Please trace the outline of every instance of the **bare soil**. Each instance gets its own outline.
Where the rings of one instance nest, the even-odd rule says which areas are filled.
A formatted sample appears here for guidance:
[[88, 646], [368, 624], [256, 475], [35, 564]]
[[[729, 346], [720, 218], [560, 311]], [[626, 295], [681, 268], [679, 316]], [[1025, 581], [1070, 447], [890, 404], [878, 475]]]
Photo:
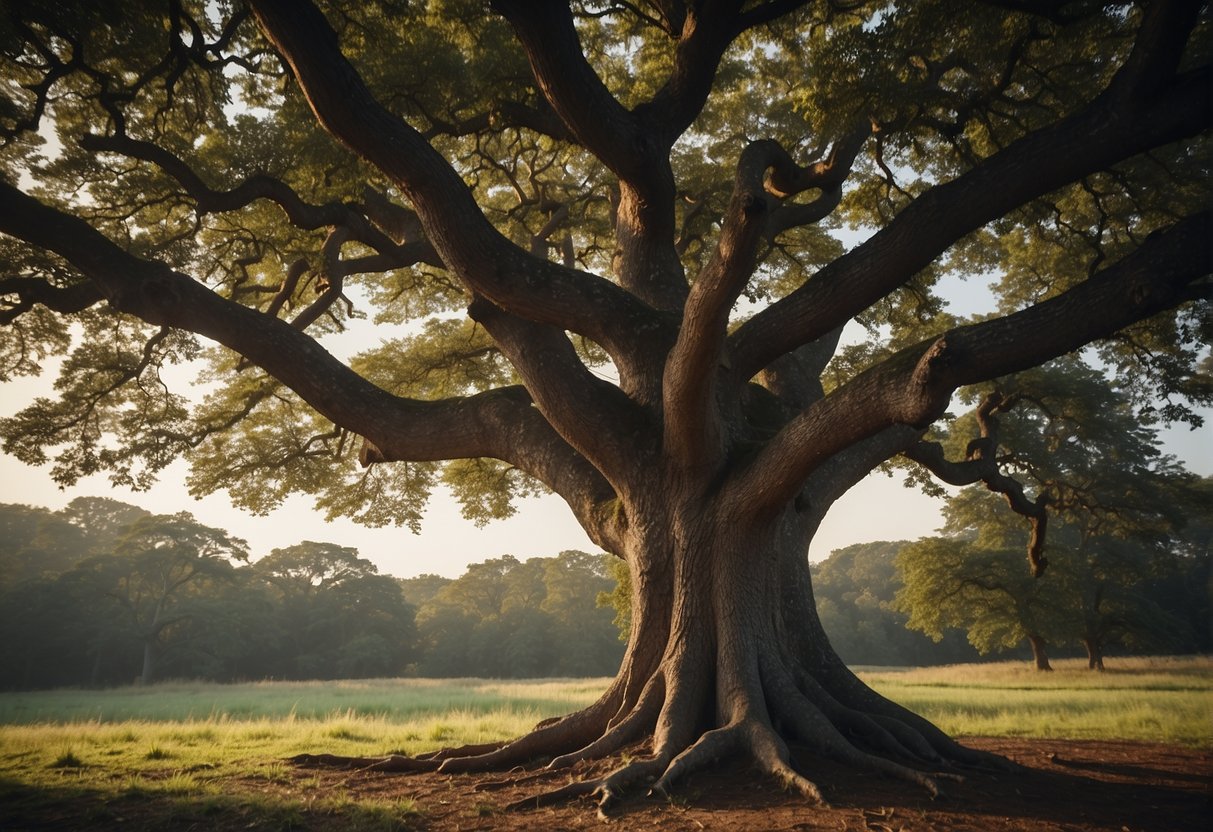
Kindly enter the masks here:
[[[1213, 752], [1133, 742], [1089, 742], [967, 738], [965, 744], [1004, 755], [1026, 768], [1019, 774], [968, 774], [962, 783], [947, 783], [945, 795], [933, 800], [918, 787], [811, 759], [794, 760], [821, 788], [831, 807], [807, 806], [801, 798], [738, 765], [689, 778], [669, 801], [647, 797], [626, 804], [611, 814], [606, 828], [611, 830], [656, 829], [672, 832], [710, 830], [871, 830], [879, 832], [902, 830], [1006, 830], [1065, 831], [1213, 830]], [[426, 810], [426, 828], [438, 830], [561, 830], [604, 828], [591, 799], [519, 812], [497, 812], [493, 808], [563, 784], [571, 777], [568, 772], [495, 788], [494, 781], [509, 783], [509, 778], [422, 776], [389, 777], [357, 773], [330, 774], [341, 786], [361, 795], [393, 796], [402, 792], [417, 799]], [[577, 771], [582, 777], [618, 764], [616, 759]]]
[[741, 764], [724, 766], [685, 780], [671, 800], [643, 797], [624, 804], [603, 821], [589, 798], [522, 811], [503, 811], [506, 804], [618, 766], [618, 758], [555, 773], [518, 771], [505, 775], [388, 774], [360, 771], [293, 769], [286, 782], [228, 782], [225, 792], [300, 801], [300, 811], [275, 821], [234, 807], [191, 810], [125, 801], [122, 807], [99, 807], [85, 795], [9, 815], [0, 805], [0, 829], [209, 829], [287, 828], [305, 830], [365, 829], [370, 818], [339, 810], [311, 810], [308, 796], [337, 795], [357, 801], [414, 800], [420, 812], [406, 822], [409, 828], [439, 832], [486, 830], [513, 832], [592, 829], [691, 832], [706, 830], [785, 832], [822, 829], [882, 832], [947, 830], [972, 831], [1073, 832], [1163, 830], [1213, 830], [1213, 750], [1127, 742], [966, 738], [965, 744], [1004, 755], [1025, 767], [1016, 774], [968, 773], [962, 783], [947, 783], [945, 795], [933, 800], [917, 787], [811, 758], [794, 758], [798, 768], [818, 783], [831, 806], [812, 806]]

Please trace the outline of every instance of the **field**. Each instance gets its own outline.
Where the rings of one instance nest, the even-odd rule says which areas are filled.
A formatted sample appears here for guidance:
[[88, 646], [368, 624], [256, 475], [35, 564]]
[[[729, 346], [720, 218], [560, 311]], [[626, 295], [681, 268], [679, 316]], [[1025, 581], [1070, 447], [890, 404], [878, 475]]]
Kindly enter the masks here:
[[[522, 733], [541, 719], [591, 703], [607, 680], [547, 680], [528, 682], [477, 680], [376, 680], [372, 681], [224, 685], [176, 683], [108, 691], [61, 691], [0, 694], [0, 828], [143, 828], [394, 829], [449, 825], [450, 815], [502, 824], [494, 800], [470, 797], [465, 807], [443, 808], [399, 787], [357, 793], [332, 773], [301, 770], [283, 761], [294, 754], [319, 751], [350, 755], [413, 754], [443, 746], [498, 741]], [[1038, 674], [1022, 664], [973, 665], [930, 669], [865, 668], [860, 674], [878, 690], [927, 717], [953, 735], [1042, 740], [1128, 740], [1190, 748], [1204, 759], [1213, 747], [1213, 662], [1209, 658], [1116, 660], [1104, 674], [1090, 674], [1077, 662], [1058, 661], [1055, 674]]]

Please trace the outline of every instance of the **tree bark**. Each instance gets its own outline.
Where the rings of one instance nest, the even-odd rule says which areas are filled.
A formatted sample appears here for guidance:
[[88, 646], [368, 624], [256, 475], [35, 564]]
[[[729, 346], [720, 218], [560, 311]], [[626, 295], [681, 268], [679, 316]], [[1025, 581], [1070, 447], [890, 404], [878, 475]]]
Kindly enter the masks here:
[[139, 685], [148, 685], [153, 681], [158, 653], [155, 637], [144, 638], [143, 647], [143, 656], [141, 673], [139, 679]]
[[1082, 643], [1087, 653], [1089, 670], [1101, 672], [1105, 671], [1101, 641], [1097, 637], [1090, 636], [1082, 638]]
[[1034, 666], [1037, 671], [1044, 671], [1051, 672], [1053, 669], [1050, 664], [1046, 648], [1046, 640], [1037, 634], [1030, 634], [1026, 637], [1032, 651]]

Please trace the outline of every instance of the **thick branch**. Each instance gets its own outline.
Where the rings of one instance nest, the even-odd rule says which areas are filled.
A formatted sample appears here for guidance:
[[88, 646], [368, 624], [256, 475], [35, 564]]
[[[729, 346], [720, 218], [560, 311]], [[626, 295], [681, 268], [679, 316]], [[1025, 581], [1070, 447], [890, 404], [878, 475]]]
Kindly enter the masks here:
[[822, 193], [810, 203], [786, 203], [771, 214], [766, 235], [771, 240], [790, 228], [816, 223], [830, 214], [840, 202], [843, 184], [850, 173], [857, 157], [872, 132], [871, 122], [865, 119], [861, 124], [835, 144], [825, 159], [803, 168], [794, 164], [790, 158], [773, 172], [769, 188], [787, 196], [818, 188]]
[[636, 108], [636, 115], [653, 128], [663, 152], [668, 150], [687, 129], [703, 109], [724, 52], [742, 30], [738, 14], [743, 3], [736, 0], [708, 0], [688, 8], [674, 58], [674, 64], [669, 78], [651, 101]]
[[719, 432], [720, 420], [712, 407], [717, 369], [722, 357], [731, 307], [753, 273], [758, 248], [774, 198], [765, 191], [766, 170], [789, 160], [783, 148], [773, 141], [754, 142], [742, 152], [732, 197], [726, 213], [717, 249], [694, 285], [687, 302], [678, 339], [667, 360], [664, 381], [665, 447], [679, 466], [713, 466], [722, 452]]
[[554, 0], [512, 2], [498, 0], [493, 5], [510, 23], [527, 56], [540, 91], [573, 136], [620, 178], [627, 180], [641, 179], [648, 160], [643, 158], [657, 148], [646, 149], [636, 120], [611, 93], [585, 58], [568, 3]]
[[434, 460], [488, 456], [506, 461], [535, 476], [586, 514], [592, 502], [608, 498], [613, 492], [586, 461], [564, 443], [530, 405], [530, 397], [518, 387], [430, 403], [393, 396], [354, 373], [306, 334], [285, 322], [223, 298], [163, 264], [143, 260], [124, 251], [80, 219], [61, 213], [0, 181], [0, 231], [61, 256], [90, 279], [114, 308], [153, 324], [187, 330], [215, 340], [257, 364], [292, 389], [327, 419], [372, 441], [383, 459]]
[[53, 311], [66, 314], [82, 311], [103, 299], [96, 286], [92, 283], [84, 282], [64, 287], [56, 287], [45, 279], [29, 277], [0, 278], [0, 297], [16, 295], [16, 303], [0, 300], [0, 325], [10, 324], [23, 313], [40, 304]]
[[952, 330], [938, 339], [903, 350], [807, 408], [772, 439], [750, 466], [739, 473], [730, 487], [743, 494], [758, 495], [759, 514], [774, 512], [794, 497], [807, 477], [823, 462], [846, 447], [897, 423], [924, 428], [944, 412], [952, 392], [958, 387], [1004, 376], [1048, 361], [1192, 298], [1191, 286], [1209, 275], [1213, 260], [1207, 241], [1213, 233], [1210, 212], [1203, 212], [1151, 236], [1138, 250], [1062, 295], [1007, 316]]
[[995, 411], [1009, 407], [1011, 402], [1000, 393], [993, 393], [984, 400], [977, 413], [981, 436], [971, 444], [969, 458], [962, 462], [947, 461], [942, 445], [932, 442], [919, 442], [906, 449], [904, 455], [920, 464], [941, 480], [953, 485], [966, 485], [983, 482], [990, 491], [1003, 495], [1012, 510], [1029, 519], [1031, 526], [1027, 555], [1032, 574], [1036, 577], [1042, 576], [1048, 564], [1043, 554], [1047, 529], [1049, 494], [1043, 493], [1035, 500], [1029, 499], [1024, 492], [1022, 484], [999, 469], [996, 454], [998, 431]]
[[416, 209], [425, 233], [443, 260], [473, 294], [483, 296], [513, 315], [581, 333], [605, 347], [622, 369], [631, 365], [637, 352], [637, 326], [644, 321], [656, 325], [657, 319], [639, 302], [606, 280], [530, 256], [505, 238], [487, 221], [461, 177], [414, 129], [383, 107], [372, 95], [359, 75], [342, 54], [335, 33], [312, 3], [256, 0], [251, 4], [263, 29], [288, 62], [319, 122], [355, 152], [377, 166], [395, 182]]
[[904, 209], [895, 220], [864, 243], [820, 271], [814, 278], [779, 302], [757, 314], [733, 335], [735, 370], [739, 379], [749, 378], [776, 357], [819, 337], [909, 280], [961, 237], [1032, 199], [1147, 150], [1201, 132], [1213, 122], [1213, 107], [1207, 94], [1211, 71], [1206, 67], [1179, 77], [1127, 112], [1122, 97], [1103, 95], [1075, 114], [1020, 139], [952, 181], [932, 188]]
[[478, 300], [469, 307], [469, 315], [486, 329], [520, 373], [537, 406], [566, 441], [586, 458], [621, 491], [636, 469], [636, 458], [649, 450], [637, 446], [635, 438], [651, 434], [652, 428], [642, 411], [615, 385], [598, 378], [588, 371], [577, 355], [566, 333], [559, 329], [531, 323], [506, 314], [486, 301]]

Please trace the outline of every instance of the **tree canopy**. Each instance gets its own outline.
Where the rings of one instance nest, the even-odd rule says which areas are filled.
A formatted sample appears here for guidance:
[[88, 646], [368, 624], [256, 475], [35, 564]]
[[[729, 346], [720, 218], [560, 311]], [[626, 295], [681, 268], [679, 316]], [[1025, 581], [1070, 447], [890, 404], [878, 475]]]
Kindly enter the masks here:
[[[547, 489], [563, 498], [596, 545], [628, 562], [632, 596], [629, 641], [618, 677], [595, 705], [492, 753], [413, 762], [453, 771], [548, 758], [559, 767], [648, 738], [648, 754], [576, 788], [599, 793], [604, 810], [638, 781], [663, 792], [696, 766], [738, 752], [811, 800], [818, 789], [791, 765], [787, 741], [937, 791], [928, 769], [982, 759], [867, 689], [836, 659], [814, 610], [805, 548], [831, 503], [880, 464], [908, 464], [916, 477], [993, 488], [1031, 521], [1030, 568], [1044, 574], [1047, 499], [1005, 471], [987, 435], [956, 459], [929, 429], [950, 424], [952, 395], [1074, 352], [1111, 373], [1139, 420], [1199, 421], [1193, 405], [1209, 404], [1209, 14], [1197, 0], [865, 3], [839, 0], [369, 2], [286, 0], [47, 3], [13, 0], [0, 28], [5, 84], [0, 93], [0, 313], [4, 378], [37, 373], [62, 354], [55, 392], [0, 422], [5, 450], [67, 482], [103, 470], [117, 483], [145, 488], [170, 460], [187, 457], [196, 493], [227, 489], [235, 504], [260, 512], [304, 491], [328, 514], [415, 527], [434, 484], [448, 483], [474, 523], [509, 514], [512, 496]], [[943, 295], [963, 278], [990, 283], [989, 304], [972, 316], [952, 310]], [[185, 363], [206, 385], [197, 404], [179, 391], [171, 366]]]

